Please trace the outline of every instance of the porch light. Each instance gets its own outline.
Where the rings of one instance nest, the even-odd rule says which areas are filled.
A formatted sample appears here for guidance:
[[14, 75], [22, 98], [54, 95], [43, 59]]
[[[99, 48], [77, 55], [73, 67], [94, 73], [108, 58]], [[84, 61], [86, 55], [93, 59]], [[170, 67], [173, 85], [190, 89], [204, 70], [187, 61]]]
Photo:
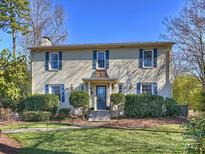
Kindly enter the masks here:
[[70, 89], [72, 92], [73, 90], [73, 84], [71, 82]]

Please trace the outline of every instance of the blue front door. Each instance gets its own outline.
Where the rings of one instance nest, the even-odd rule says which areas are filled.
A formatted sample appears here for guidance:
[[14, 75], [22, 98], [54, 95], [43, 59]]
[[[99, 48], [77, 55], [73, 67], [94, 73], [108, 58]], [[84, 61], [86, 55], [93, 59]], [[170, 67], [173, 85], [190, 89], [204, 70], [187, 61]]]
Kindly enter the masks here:
[[97, 109], [100, 110], [105, 110], [106, 108], [106, 86], [96, 86], [96, 90], [97, 100]]

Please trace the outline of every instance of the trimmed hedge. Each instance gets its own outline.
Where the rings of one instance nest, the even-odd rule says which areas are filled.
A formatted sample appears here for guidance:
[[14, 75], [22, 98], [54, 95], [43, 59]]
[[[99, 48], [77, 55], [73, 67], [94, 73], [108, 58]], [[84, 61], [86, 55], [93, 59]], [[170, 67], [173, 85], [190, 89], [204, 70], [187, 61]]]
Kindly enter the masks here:
[[124, 94], [120, 93], [112, 93], [110, 97], [110, 99], [113, 105], [115, 105], [124, 104], [125, 102], [125, 98]]
[[51, 114], [51, 112], [39, 111], [27, 111], [23, 113], [23, 117], [24, 121], [34, 122], [39, 121], [45, 121], [50, 120]]
[[138, 95], [132, 94], [130, 95], [126, 95], [125, 109], [125, 115], [128, 117], [142, 118], [147, 117], [161, 117], [162, 115], [162, 107], [164, 102], [164, 98], [162, 96], [148, 95]]
[[164, 101], [165, 107], [166, 107], [166, 111], [165, 115], [171, 117], [180, 115], [180, 107], [174, 99], [170, 98], [166, 98]]
[[28, 96], [23, 102], [24, 106], [24, 110], [29, 111], [47, 111], [53, 113], [51, 114], [55, 114], [58, 108], [59, 103], [59, 99], [57, 95], [49, 94], [35, 94], [37, 95]]
[[70, 96], [69, 101], [70, 99], [70, 103], [74, 108], [78, 109], [79, 107], [82, 111], [82, 115], [85, 116], [87, 111], [88, 111], [89, 103], [89, 94], [87, 92], [83, 91], [73, 91]]
[[68, 116], [69, 118], [70, 112], [71, 110], [67, 108], [63, 108], [59, 109], [59, 110], [57, 114], [54, 118], [56, 120], [63, 120], [67, 118]]

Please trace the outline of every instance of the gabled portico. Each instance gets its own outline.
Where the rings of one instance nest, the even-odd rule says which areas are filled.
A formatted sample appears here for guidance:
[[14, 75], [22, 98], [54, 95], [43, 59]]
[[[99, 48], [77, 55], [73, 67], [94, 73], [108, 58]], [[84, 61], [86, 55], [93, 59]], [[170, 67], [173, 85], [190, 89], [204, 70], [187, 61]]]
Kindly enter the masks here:
[[[117, 83], [117, 78], [109, 78], [106, 71], [99, 70], [101, 71], [95, 71], [94, 76], [93, 76], [90, 78], [83, 78], [82, 80], [86, 83], [87, 87], [87, 90], [89, 94], [90, 98], [89, 102], [89, 106], [90, 108], [94, 108], [94, 110], [106, 110], [109, 106], [110, 108], [110, 96], [112, 92], [112, 89], [113, 85]], [[99, 75], [100, 74], [102, 75]]]

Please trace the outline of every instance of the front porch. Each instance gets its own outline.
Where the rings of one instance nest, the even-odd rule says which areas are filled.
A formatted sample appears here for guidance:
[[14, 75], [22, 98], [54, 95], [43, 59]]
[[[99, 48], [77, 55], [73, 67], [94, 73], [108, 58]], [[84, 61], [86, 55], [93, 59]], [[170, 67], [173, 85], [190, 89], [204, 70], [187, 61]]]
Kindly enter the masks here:
[[113, 90], [114, 85], [117, 83], [117, 78], [109, 78], [108, 74], [107, 74], [106, 70], [97, 70], [92, 74], [91, 78], [84, 78], [82, 79], [87, 86], [87, 90], [89, 95], [89, 107], [91, 111], [90, 112], [88, 121], [110, 121], [111, 117], [110, 118], [110, 113], [109, 111], [111, 106], [110, 97], [111, 94]]
[[113, 86], [117, 83], [117, 79], [115, 78], [83, 78], [82, 80], [84, 81], [87, 86], [87, 90], [89, 95], [89, 108], [95, 111], [102, 110], [109, 110], [111, 105], [110, 98], [111, 92], [112, 94]]

